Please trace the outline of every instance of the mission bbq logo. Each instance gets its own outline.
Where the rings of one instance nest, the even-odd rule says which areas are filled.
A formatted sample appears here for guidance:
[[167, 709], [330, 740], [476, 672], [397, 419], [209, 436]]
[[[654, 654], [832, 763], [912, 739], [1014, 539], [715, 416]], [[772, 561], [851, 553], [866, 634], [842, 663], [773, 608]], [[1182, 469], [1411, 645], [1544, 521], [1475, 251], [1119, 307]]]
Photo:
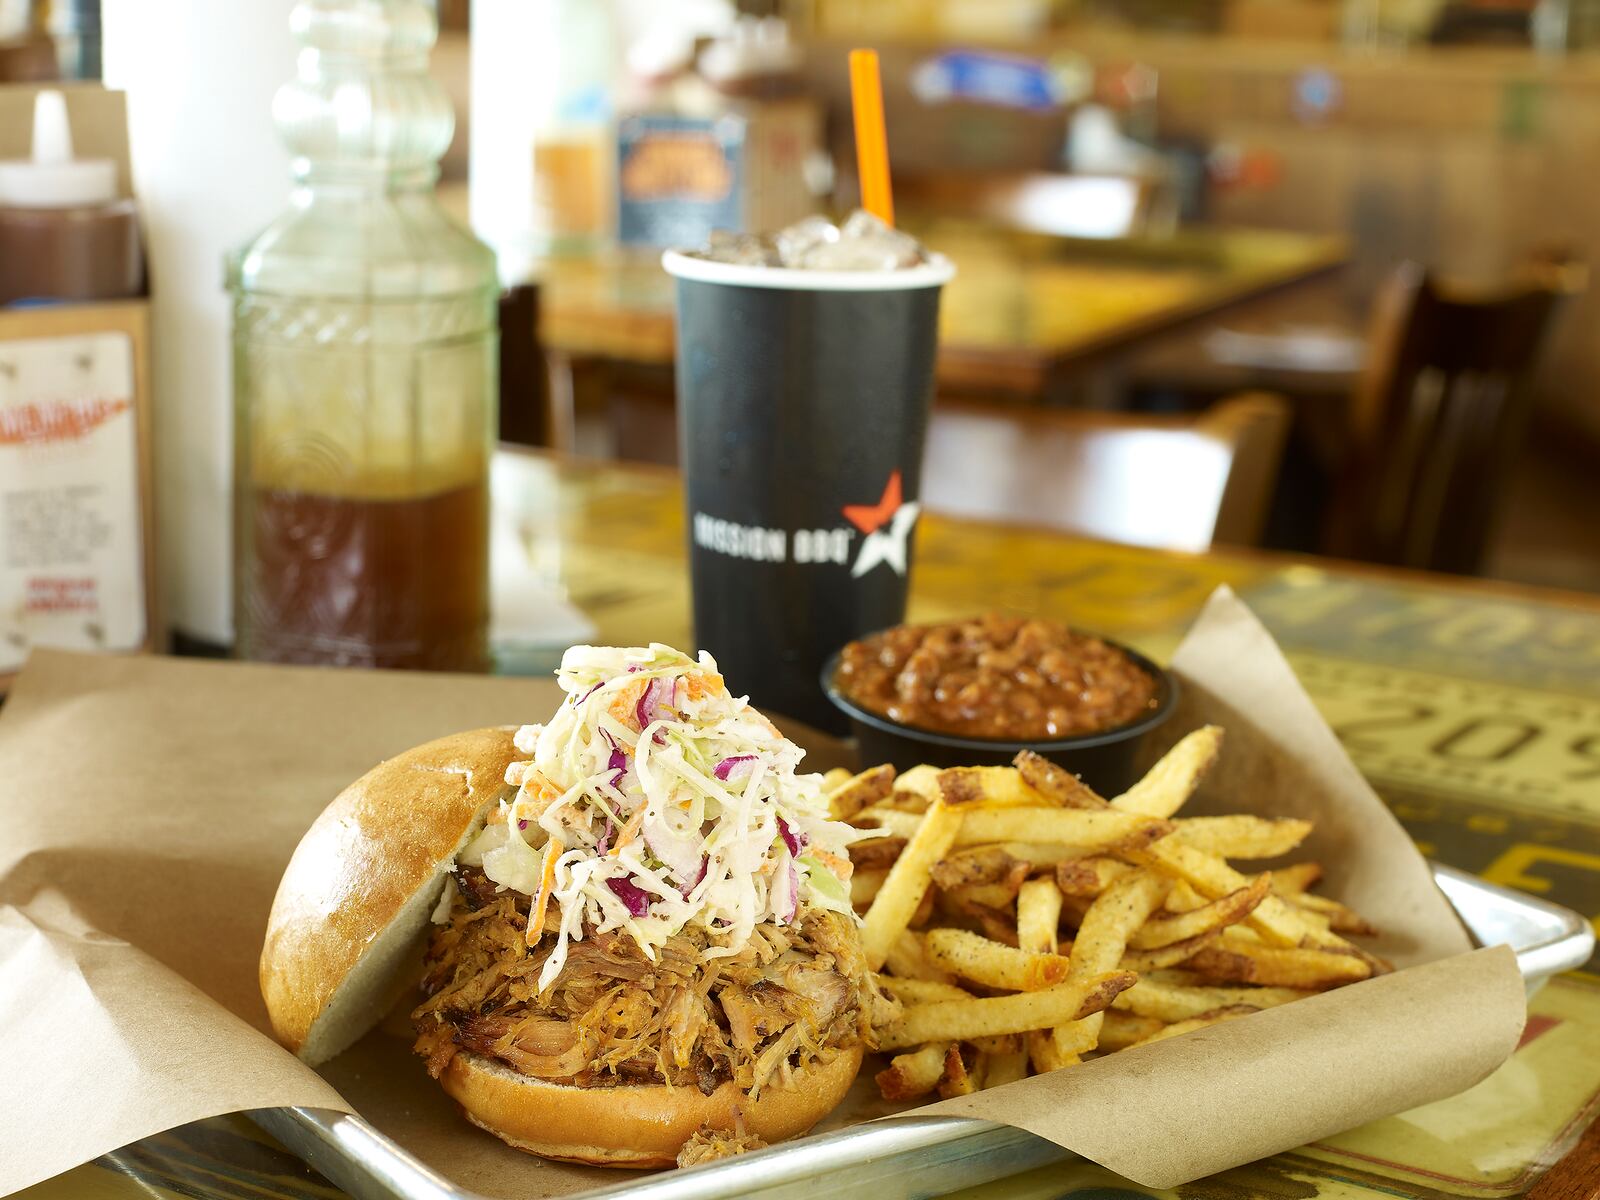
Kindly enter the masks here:
[[849, 565], [853, 578], [860, 578], [879, 565], [886, 565], [898, 575], [906, 575], [909, 538], [921, 510], [918, 503], [904, 501], [901, 472], [892, 470], [880, 499], [875, 504], [842, 506], [841, 513], [850, 526], [792, 531], [740, 524], [696, 512], [692, 522], [694, 544], [712, 552], [753, 562]]

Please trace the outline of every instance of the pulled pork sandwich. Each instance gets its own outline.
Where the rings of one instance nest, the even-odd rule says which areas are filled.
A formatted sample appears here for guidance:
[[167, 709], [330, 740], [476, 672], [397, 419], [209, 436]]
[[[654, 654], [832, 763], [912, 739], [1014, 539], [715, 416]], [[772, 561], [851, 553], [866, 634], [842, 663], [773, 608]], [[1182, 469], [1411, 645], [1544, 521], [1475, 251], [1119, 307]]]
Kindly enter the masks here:
[[547, 725], [457, 734], [378, 766], [334, 801], [299, 846], [276, 897], [261, 966], [262, 989], [279, 1039], [313, 1063], [338, 1053], [371, 1027], [397, 998], [393, 980], [415, 985], [415, 944], [427, 929], [415, 1050], [471, 1121], [521, 1149], [556, 1159], [619, 1166], [669, 1166], [687, 1145], [691, 1162], [804, 1132], [842, 1098], [856, 1075], [873, 1026], [892, 1016], [865, 963], [848, 889], [850, 826], [828, 820], [820, 776], [795, 773], [804, 754], [745, 700], [730, 695], [712, 660], [655, 645], [631, 649], [573, 647], [556, 675], [567, 697]]

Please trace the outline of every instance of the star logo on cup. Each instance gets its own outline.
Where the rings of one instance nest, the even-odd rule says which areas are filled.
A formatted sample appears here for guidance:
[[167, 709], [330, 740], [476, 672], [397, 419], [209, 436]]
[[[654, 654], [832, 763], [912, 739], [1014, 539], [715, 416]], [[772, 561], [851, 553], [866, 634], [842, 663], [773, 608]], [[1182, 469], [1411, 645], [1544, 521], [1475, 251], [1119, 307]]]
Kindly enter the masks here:
[[844, 517], [865, 536], [851, 573], [853, 578], [860, 578], [879, 564], [885, 563], [898, 574], [906, 574], [908, 538], [921, 510], [917, 502], [904, 502], [901, 472], [897, 469], [892, 471], [879, 502], [869, 505], [846, 505], [841, 509]]

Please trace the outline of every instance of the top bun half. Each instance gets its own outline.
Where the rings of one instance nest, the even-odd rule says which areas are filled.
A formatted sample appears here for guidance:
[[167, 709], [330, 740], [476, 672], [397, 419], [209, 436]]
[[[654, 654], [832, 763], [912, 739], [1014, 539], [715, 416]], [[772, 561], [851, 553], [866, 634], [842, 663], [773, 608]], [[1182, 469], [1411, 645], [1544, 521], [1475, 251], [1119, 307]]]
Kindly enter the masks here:
[[405, 978], [457, 855], [482, 825], [487, 812], [505, 791], [505, 769], [517, 756], [510, 727], [475, 730], [435, 740], [383, 762], [340, 793], [315, 821], [296, 849], [274, 898], [260, 962], [260, 985], [276, 1037], [313, 1066], [337, 1055], [379, 1022], [410, 981]]

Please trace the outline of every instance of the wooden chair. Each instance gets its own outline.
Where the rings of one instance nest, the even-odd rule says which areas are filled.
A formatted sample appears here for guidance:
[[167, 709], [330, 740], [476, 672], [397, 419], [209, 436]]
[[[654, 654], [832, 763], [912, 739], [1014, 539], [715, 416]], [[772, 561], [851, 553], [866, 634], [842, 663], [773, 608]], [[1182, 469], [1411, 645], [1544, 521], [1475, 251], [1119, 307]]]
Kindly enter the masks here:
[[549, 446], [552, 441], [550, 431], [547, 364], [538, 340], [539, 296], [536, 284], [514, 285], [502, 293], [499, 302], [499, 414], [498, 437], [501, 442], [527, 446]]
[[1495, 293], [1469, 294], [1445, 288], [1421, 267], [1407, 263], [1389, 280], [1374, 310], [1367, 367], [1357, 386], [1351, 417], [1352, 445], [1330, 522], [1328, 545], [1335, 553], [1364, 560], [1431, 570], [1471, 573], [1478, 569], [1512, 460], [1520, 445], [1530, 402], [1529, 376], [1561, 300], [1585, 286], [1585, 268], [1561, 253], [1545, 253], [1531, 260], [1511, 285]]
[[1225, 400], [1196, 417], [937, 404], [931, 419], [922, 479], [922, 502], [930, 510], [947, 514], [1049, 526], [1115, 542], [1201, 552], [1215, 542], [1251, 544], [1259, 537], [1276, 477], [1289, 417], [1287, 405], [1277, 396], [1251, 394]]

